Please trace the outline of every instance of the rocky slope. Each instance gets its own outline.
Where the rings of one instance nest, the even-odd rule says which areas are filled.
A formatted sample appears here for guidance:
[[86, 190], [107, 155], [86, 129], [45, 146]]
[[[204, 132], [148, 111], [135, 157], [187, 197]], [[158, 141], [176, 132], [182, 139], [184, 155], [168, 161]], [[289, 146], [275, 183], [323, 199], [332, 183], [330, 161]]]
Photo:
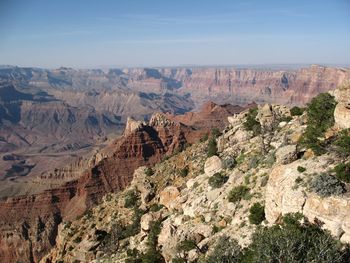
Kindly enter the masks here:
[[[222, 127], [226, 117], [233, 112], [212, 104], [215, 109], [212, 116], [206, 112], [205, 117], [211, 121], [199, 132], [193, 127], [175, 121], [160, 113], [153, 114], [149, 122], [137, 121], [129, 118], [124, 134], [110, 145], [102, 150], [95, 153], [88, 159], [81, 159], [75, 163], [56, 170], [51, 174], [44, 174], [38, 179], [25, 185], [26, 193], [8, 193], [0, 203], [0, 256], [3, 262], [12, 262], [18, 260], [25, 262], [37, 262], [55, 243], [58, 224], [63, 220], [71, 220], [98, 202], [106, 193], [117, 192], [125, 188], [132, 180], [134, 171], [138, 166], [154, 164], [196, 140], [205, 133], [209, 133], [213, 123], [219, 123]], [[219, 111], [224, 115], [217, 115]], [[32, 187], [35, 192], [30, 193]], [[198, 115], [204, 115], [200, 111]], [[46, 188], [41, 187], [46, 184]]]
[[[172, 262], [177, 256], [185, 257], [188, 262], [201, 262], [212, 250], [214, 245], [220, 236], [229, 236], [235, 238], [243, 247], [249, 244], [256, 227], [249, 218], [249, 208], [256, 202], [264, 204], [266, 219], [262, 224], [267, 225], [274, 224], [280, 220], [281, 216], [291, 212], [300, 212], [310, 221], [330, 231], [334, 237], [348, 244], [349, 238], [350, 199], [348, 182], [342, 183], [342, 193], [323, 196], [310, 186], [313, 180], [323, 173], [334, 173], [333, 169], [336, 165], [349, 162], [349, 155], [342, 155], [332, 147], [328, 148], [327, 152], [319, 156], [300, 145], [300, 139], [309, 124], [305, 113], [300, 116], [292, 116], [288, 107], [276, 105], [259, 106], [256, 116], [260, 127], [275, 127], [263, 136], [253, 134], [245, 124], [249, 112], [245, 111], [228, 118], [229, 123], [217, 140], [218, 156], [207, 157], [208, 142], [198, 142], [183, 151], [155, 165], [151, 174], [146, 167], [141, 167], [135, 171], [131, 185], [124, 191], [107, 195], [103, 199], [102, 203], [92, 209], [81, 218], [75, 221], [65, 221], [59, 227], [56, 247], [41, 262], [125, 262], [128, 258], [132, 263], [136, 256], [148, 252], [153, 243], [166, 262]], [[342, 112], [334, 111], [335, 123], [324, 135], [324, 139], [331, 143], [343, 133], [342, 120], [350, 116], [350, 111], [347, 106]], [[345, 99], [350, 95], [350, 86], [345, 86], [336, 91], [338, 104], [347, 105]], [[177, 245], [186, 240], [190, 240], [196, 244], [183, 252]], [[245, 190], [238, 197], [233, 195], [231, 191], [241, 185]], [[139, 125], [129, 125], [129, 130], [138, 129]], [[263, 147], [269, 135], [269, 147]]]

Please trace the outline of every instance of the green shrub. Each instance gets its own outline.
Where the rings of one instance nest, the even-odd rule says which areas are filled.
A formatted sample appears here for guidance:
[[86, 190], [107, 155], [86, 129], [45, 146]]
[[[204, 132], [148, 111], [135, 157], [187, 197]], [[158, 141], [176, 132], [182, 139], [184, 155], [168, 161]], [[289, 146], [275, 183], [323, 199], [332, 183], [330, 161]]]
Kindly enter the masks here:
[[203, 137], [200, 138], [200, 142], [204, 142], [208, 140], [209, 136], [207, 132]]
[[309, 189], [322, 197], [327, 197], [333, 195], [340, 195], [344, 193], [345, 191], [344, 185], [341, 181], [334, 177], [324, 173], [321, 173], [323, 174], [317, 175], [309, 182]]
[[223, 186], [227, 181], [229, 177], [221, 173], [215, 173], [214, 175], [210, 177], [208, 181], [209, 185], [213, 188], [219, 188]]
[[335, 166], [334, 170], [336, 174], [336, 177], [342, 181], [349, 183], [350, 183], [350, 162], [346, 163], [342, 163]]
[[343, 250], [343, 247], [339, 241], [335, 241], [329, 233], [307, 222], [304, 224], [299, 223], [300, 218], [299, 215], [288, 215], [283, 218], [282, 223], [269, 228], [267, 227], [258, 228], [252, 237], [252, 242], [244, 251], [243, 259], [239, 262], [249, 263], [247, 262], [270, 262], [274, 263], [281, 262], [308, 263], [312, 262], [333, 263], [343, 263], [347, 262], [347, 253], [349, 249]]
[[243, 153], [242, 153], [236, 158], [236, 162], [238, 165], [243, 163], [246, 157], [247, 156]]
[[83, 237], [79, 236], [74, 239], [74, 243], [80, 243], [82, 240], [82, 238]]
[[298, 166], [297, 169], [298, 172], [301, 173], [305, 172], [306, 170], [306, 168], [301, 166]]
[[314, 97], [308, 105], [307, 112], [307, 126], [306, 130], [301, 139], [301, 143], [307, 147], [312, 149], [316, 155], [320, 155], [326, 152], [326, 143], [318, 138], [323, 136], [325, 131], [329, 128], [333, 126], [334, 122], [334, 111], [336, 104], [334, 97], [327, 93], [322, 93], [315, 97]]
[[249, 111], [246, 117], [246, 120], [243, 125], [244, 125], [244, 128], [248, 131], [252, 131], [255, 137], [261, 133], [261, 128], [260, 124], [256, 119], [258, 112], [258, 108], [256, 107], [254, 108], [249, 109]]
[[297, 106], [295, 106], [291, 108], [290, 111], [292, 116], [298, 116], [302, 115], [305, 110], [305, 108], [301, 108]]
[[283, 116], [278, 120], [281, 122], [287, 122], [287, 123], [291, 121], [293, 118], [290, 116]]
[[117, 225], [118, 236], [119, 240], [121, 240], [135, 235], [139, 233], [141, 229], [140, 225], [140, 221], [143, 214], [143, 211], [135, 207], [132, 219], [132, 223], [128, 225], [125, 226]]
[[156, 203], [155, 203], [153, 204], [152, 204], [149, 210], [152, 212], [156, 212], [162, 209], [164, 206], [160, 204]]
[[211, 131], [211, 137], [213, 138], [217, 138], [222, 134], [218, 128], [213, 128]]
[[188, 239], [181, 241], [177, 246], [177, 251], [181, 251], [188, 252], [191, 250], [196, 249], [198, 248], [196, 242], [192, 240], [186, 240]]
[[350, 130], [348, 129], [342, 131], [338, 134], [337, 138], [333, 144], [336, 148], [336, 151], [340, 154], [344, 156], [350, 156]]
[[255, 155], [253, 156], [249, 159], [249, 163], [248, 167], [249, 169], [253, 169], [257, 167], [259, 164], [259, 158]]
[[259, 203], [254, 203], [252, 207], [250, 208], [249, 213], [250, 211], [249, 218], [249, 222], [252, 224], [258, 225], [262, 223], [261, 222], [265, 220], [265, 217], [264, 206]]
[[249, 194], [249, 190], [250, 190], [247, 186], [243, 185], [240, 185], [235, 187], [229, 192], [228, 197], [229, 202], [237, 203], [238, 202], [242, 199], [244, 199], [245, 196]]
[[233, 263], [240, 262], [240, 259], [242, 255], [241, 250], [241, 248], [237, 241], [226, 236], [221, 236], [218, 240], [212, 252], [206, 258], [205, 263]]
[[233, 169], [236, 165], [236, 161], [235, 159], [231, 157], [226, 157], [228, 158], [224, 159], [223, 163], [223, 167], [226, 169]]
[[185, 167], [181, 169], [179, 173], [181, 177], [186, 177], [188, 175], [189, 171], [189, 170], [188, 166], [185, 166]]
[[144, 171], [147, 176], [152, 176], [154, 173], [153, 169], [149, 167], [147, 167]]
[[138, 201], [138, 196], [136, 192], [132, 190], [128, 191], [125, 195], [124, 202], [124, 207], [127, 208], [131, 208], [137, 205]]
[[209, 141], [208, 146], [208, 151], [207, 156], [209, 157], [213, 157], [211, 156], [217, 155], [218, 150], [217, 148], [217, 144], [215, 138], [211, 138]]
[[157, 243], [158, 241], [158, 237], [161, 231], [161, 226], [162, 222], [160, 221], [155, 221], [150, 223], [150, 228], [148, 236], [147, 245], [150, 250], [156, 250]]

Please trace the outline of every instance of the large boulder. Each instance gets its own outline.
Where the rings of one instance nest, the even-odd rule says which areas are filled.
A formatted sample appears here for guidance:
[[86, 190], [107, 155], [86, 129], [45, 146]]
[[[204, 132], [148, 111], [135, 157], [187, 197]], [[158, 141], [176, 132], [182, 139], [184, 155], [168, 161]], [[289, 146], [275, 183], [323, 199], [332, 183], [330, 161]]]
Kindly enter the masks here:
[[350, 128], [350, 83], [347, 83], [332, 92], [332, 95], [334, 95], [336, 100], [338, 103], [335, 109], [334, 114], [335, 121], [336, 125], [340, 128]]
[[217, 156], [213, 156], [209, 158], [208, 158], [205, 163], [204, 167], [204, 171], [207, 176], [211, 176], [218, 172], [220, 172], [222, 169], [222, 163], [221, 159]]
[[177, 199], [180, 195], [180, 192], [177, 187], [171, 186], [167, 187], [159, 193], [159, 204], [160, 204], [164, 205], [167, 209], [171, 210], [176, 208], [179, 203]]
[[288, 145], [286, 146], [280, 147], [276, 152], [276, 162], [282, 164], [287, 164], [292, 162], [296, 160], [297, 158], [297, 149], [296, 145]]
[[301, 178], [305, 181], [304, 175], [297, 171], [298, 165], [305, 166], [310, 174], [317, 172], [319, 173], [328, 169], [328, 163], [326, 159], [319, 159], [318, 162], [308, 160], [301, 164], [296, 162], [286, 165], [276, 166], [271, 172], [266, 189], [265, 212], [267, 221], [272, 224], [278, 221], [283, 214], [299, 212], [312, 222], [323, 222], [323, 227], [331, 232], [333, 236], [338, 237], [343, 242], [350, 242], [350, 198], [346, 196], [341, 196], [321, 197], [314, 193], [307, 192], [302, 185], [296, 185], [296, 179]]

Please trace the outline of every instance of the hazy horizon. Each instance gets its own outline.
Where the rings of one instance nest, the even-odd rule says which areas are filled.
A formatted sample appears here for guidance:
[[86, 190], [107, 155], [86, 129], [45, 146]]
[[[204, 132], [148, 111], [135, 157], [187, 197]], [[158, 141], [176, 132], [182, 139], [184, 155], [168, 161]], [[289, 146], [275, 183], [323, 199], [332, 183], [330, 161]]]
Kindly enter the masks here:
[[188, 65], [202, 66], [261, 65], [307, 65], [311, 64], [330, 65], [350, 65], [350, 1], [344, 0], [328, 1], [324, 0], [296, 1], [261, 1], [255, 0], [219, 1], [189, 1], [181, 0], [174, 2], [156, 0], [151, 2], [139, 0], [123, 1], [76, 1], [14, 0], [0, 2], [0, 31], [2, 38], [0, 45], [0, 64], [30, 67], [53, 68], [63, 67], [82, 68], [134, 67], [177, 67]]

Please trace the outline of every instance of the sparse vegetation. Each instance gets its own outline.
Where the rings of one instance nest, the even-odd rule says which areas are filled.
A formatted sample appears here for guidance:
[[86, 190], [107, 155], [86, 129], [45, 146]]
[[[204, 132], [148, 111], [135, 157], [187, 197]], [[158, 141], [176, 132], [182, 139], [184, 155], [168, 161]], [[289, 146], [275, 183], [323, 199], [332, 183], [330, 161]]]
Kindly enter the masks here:
[[350, 183], [350, 162], [346, 163], [341, 163], [336, 166], [335, 166], [334, 170], [336, 174], [336, 177], [340, 180], [347, 183]]
[[138, 202], [138, 197], [137, 193], [133, 190], [129, 190], [131, 191], [126, 192], [124, 200], [124, 207], [127, 208], [132, 208], [136, 206]]
[[215, 173], [214, 175], [210, 177], [208, 181], [209, 185], [213, 188], [219, 188], [223, 186], [227, 181], [228, 180], [228, 176], [227, 176], [222, 173]]
[[138, 234], [140, 231], [140, 221], [142, 216], [144, 212], [141, 210], [137, 208], [134, 208], [134, 211], [132, 219], [132, 223], [128, 225], [124, 226], [123, 226], [119, 224], [117, 226], [118, 230], [118, 236], [119, 240], [121, 240], [134, 235]]
[[265, 220], [265, 217], [264, 206], [259, 203], [254, 203], [252, 207], [250, 208], [249, 213], [250, 211], [249, 218], [249, 222], [252, 224], [258, 225], [262, 223], [261, 222]]
[[235, 187], [229, 192], [228, 197], [229, 202], [237, 203], [238, 202], [242, 199], [244, 199], [245, 196], [249, 194], [249, 190], [250, 190], [247, 186], [243, 185], [240, 185]]
[[188, 166], [183, 167], [179, 172], [179, 175], [182, 177], [186, 177], [188, 175], [189, 171], [189, 170]]
[[164, 206], [160, 204], [156, 203], [155, 203], [153, 204], [152, 204], [149, 210], [152, 212], [156, 212], [162, 209]]
[[217, 263], [221, 262], [230, 263], [234, 263], [239, 262], [240, 259], [242, 255], [240, 246], [236, 240], [232, 239], [227, 236], [221, 236], [218, 240], [212, 252], [206, 258], [205, 262], [208, 263]]
[[231, 157], [226, 157], [228, 158], [224, 159], [223, 164], [224, 168], [227, 169], [233, 169], [236, 165], [236, 161], [235, 159]]
[[291, 108], [290, 111], [292, 116], [299, 116], [303, 114], [305, 110], [305, 108], [301, 108], [297, 106], [295, 106]]
[[209, 138], [209, 136], [207, 132], [203, 137], [200, 138], [200, 142], [204, 142], [208, 140]]
[[248, 131], [252, 131], [255, 137], [261, 133], [261, 128], [260, 124], [256, 119], [258, 112], [258, 108], [256, 107], [254, 108], [249, 109], [249, 111], [246, 117], [246, 120], [243, 125], [244, 125], [244, 128]]
[[322, 197], [327, 197], [333, 195], [340, 195], [344, 193], [345, 189], [343, 183], [338, 179], [337, 178], [324, 173], [317, 175], [309, 182], [309, 189]]
[[320, 155], [326, 152], [327, 142], [321, 139], [323, 136], [325, 131], [329, 128], [334, 125], [334, 111], [336, 104], [334, 97], [327, 93], [322, 93], [312, 99], [308, 106], [307, 111], [307, 117], [308, 121], [306, 130], [300, 142], [307, 147], [312, 149], [316, 155]]
[[337, 138], [334, 142], [333, 144], [335, 147], [336, 151], [340, 154], [345, 157], [350, 156], [350, 130], [348, 129], [344, 129], [346, 130], [342, 130], [338, 135]]
[[300, 214], [289, 215], [284, 216], [281, 224], [269, 227], [258, 228], [257, 231], [253, 234], [252, 243], [244, 250], [244, 254], [242, 258], [239, 262], [298, 262], [303, 263], [312, 262], [335, 263], [343, 263], [347, 262], [347, 257], [348, 247], [345, 252], [340, 242], [334, 240], [331, 235], [318, 227], [307, 222], [304, 224], [299, 223], [302, 217]]
[[211, 131], [211, 137], [216, 139], [217, 138], [222, 134], [218, 128], [213, 128]]
[[152, 176], [154, 173], [153, 169], [149, 167], [147, 167], [144, 172], [146, 172], [144, 173], [148, 176]]
[[208, 146], [208, 151], [207, 156], [209, 157], [213, 157], [211, 156], [217, 155], [217, 150], [218, 152], [216, 140], [215, 138], [211, 138], [209, 141]]
[[298, 172], [301, 173], [305, 172], [306, 170], [306, 168], [301, 166], [298, 166], [297, 169]]

